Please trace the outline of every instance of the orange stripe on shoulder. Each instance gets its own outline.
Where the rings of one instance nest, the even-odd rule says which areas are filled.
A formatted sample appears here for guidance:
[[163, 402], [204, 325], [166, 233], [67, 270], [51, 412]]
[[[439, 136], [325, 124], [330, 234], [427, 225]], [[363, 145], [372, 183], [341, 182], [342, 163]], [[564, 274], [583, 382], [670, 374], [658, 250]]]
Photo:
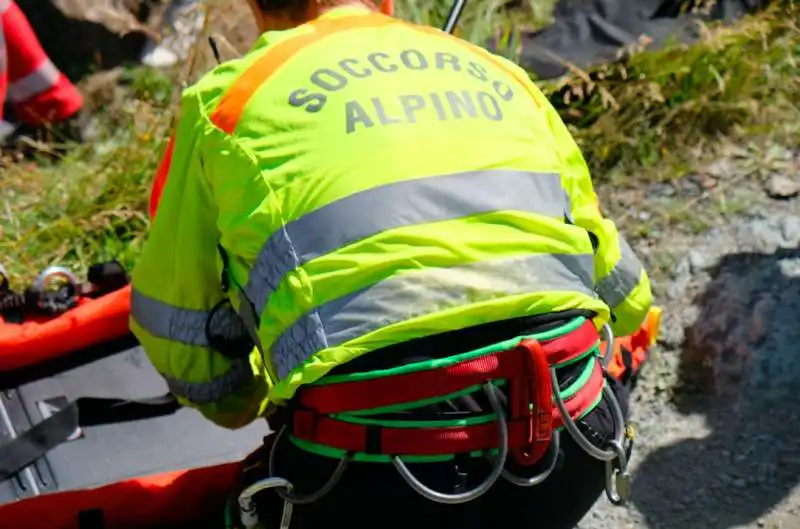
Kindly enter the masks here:
[[393, 18], [377, 13], [373, 13], [366, 15], [351, 16], [333, 19], [319, 19], [310, 23], [313, 28], [311, 33], [297, 35], [272, 46], [234, 82], [220, 101], [211, 116], [211, 121], [219, 128], [230, 135], [234, 132], [245, 107], [256, 91], [284, 64], [305, 47], [333, 34], [353, 29], [377, 27], [395, 22]]

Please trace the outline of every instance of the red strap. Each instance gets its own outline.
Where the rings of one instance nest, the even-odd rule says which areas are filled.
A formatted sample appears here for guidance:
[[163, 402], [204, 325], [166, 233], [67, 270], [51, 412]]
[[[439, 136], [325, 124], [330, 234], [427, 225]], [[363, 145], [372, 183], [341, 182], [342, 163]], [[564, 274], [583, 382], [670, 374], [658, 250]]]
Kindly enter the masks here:
[[520, 355], [511, 355], [506, 351], [489, 355], [441, 368], [367, 380], [306, 388], [300, 391], [299, 398], [301, 407], [315, 410], [321, 414], [338, 413], [410, 403], [421, 400], [440, 397], [463, 390], [471, 386], [483, 383], [488, 380], [506, 378], [520, 372], [524, 367], [520, 362]]
[[529, 425], [526, 445], [512, 448], [512, 455], [517, 462], [524, 466], [535, 464], [547, 451], [552, 435], [553, 424], [552, 385], [547, 358], [542, 345], [534, 340], [525, 340], [518, 346], [526, 366], [523, 379], [527, 384], [520, 383], [523, 381], [512, 381], [512, 392], [515, 385], [521, 389], [517, 392], [520, 398], [518, 405], [528, 418]]
[[[315, 410], [319, 415], [385, 407], [439, 397], [488, 381], [519, 376], [527, 366], [521, 356], [510, 351], [503, 351], [441, 368], [379, 378], [317, 386], [306, 386], [298, 394], [300, 407]], [[592, 321], [587, 321], [579, 328], [564, 336], [540, 343], [548, 364], [552, 366], [576, 359], [595, 346], [599, 337]]]
[[150, 197], [149, 210], [151, 222], [155, 217], [158, 205], [171, 167], [171, 163], [175, 145], [176, 136], [173, 133], [156, 173]]
[[[293, 413], [292, 432], [296, 438], [344, 451], [368, 453], [367, 442], [368, 430], [377, 428], [380, 434], [380, 454], [391, 455], [443, 455], [493, 449], [498, 447], [499, 439], [497, 426], [495, 422], [474, 426], [443, 428], [403, 428], [373, 427], [341, 421], [320, 415], [308, 410], [298, 410]], [[603, 391], [604, 377], [600, 364], [596, 363], [592, 376], [585, 386], [564, 403], [572, 419], [577, 419], [597, 401]], [[510, 449], [522, 448], [527, 449], [530, 445], [530, 422], [528, 417], [521, 419], [512, 419], [508, 423]], [[556, 407], [552, 407], [552, 427], [558, 428], [563, 426], [563, 420]]]
[[550, 366], [557, 366], [569, 362], [578, 358], [594, 347], [599, 342], [599, 335], [595, 325], [588, 320], [577, 329], [560, 337], [545, 341], [540, 342], [543, 348]]

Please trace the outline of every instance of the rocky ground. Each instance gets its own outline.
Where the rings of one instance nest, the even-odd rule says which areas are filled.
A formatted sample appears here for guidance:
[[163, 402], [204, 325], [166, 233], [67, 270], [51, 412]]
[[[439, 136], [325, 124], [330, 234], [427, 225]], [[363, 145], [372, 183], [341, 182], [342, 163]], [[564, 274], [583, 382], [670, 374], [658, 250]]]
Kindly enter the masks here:
[[[662, 335], [635, 395], [636, 444], [632, 503], [626, 508], [614, 508], [602, 497], [594, 511], [579, 525], [579, 529], [741, 529], [748, 528], [793, 529], [800, 527], [800, 416], [797, 393], [800, 388], [800, 197], [800, 153], [775, 147], [764, 153], [734, 149], [703, 173], [690, 177], [679, 186], [654, 184], [637, 195], [647, 203], [626, 225], [642, 224], [648, 227], [636, 246], [652, 273], [657, 302], [665, 308]], [[623, 208], [631, 206], [631, 198], [607, 197]]]

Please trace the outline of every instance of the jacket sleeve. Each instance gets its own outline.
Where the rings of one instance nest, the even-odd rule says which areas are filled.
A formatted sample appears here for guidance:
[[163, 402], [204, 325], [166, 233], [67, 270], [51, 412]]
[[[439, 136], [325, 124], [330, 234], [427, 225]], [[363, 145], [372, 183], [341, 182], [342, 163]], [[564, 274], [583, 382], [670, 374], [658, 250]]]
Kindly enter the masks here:
[[612, 316], [611, 325], [615, 335], [622, 336], [635, 332], [644, 320], [652, 303], [651, 287], [648, 276], [641, 263], [613, 221], [603, 217], [587, 165], [574, 139], [553, 107], [545, 100], [544, 107], [559, 150], [562, 164], [562, 181], [570, 199], [572, 222], [588, 231], [596, 237], [595, 270], [595, 291], [610, 308]]
[[245, 350], [243, 355], [224, 355], [211, 347], [209, 336], [239, 337], [245, 332], [238, 317], [224, 301], [227, 297], [221, 286], [222, 264], [217, 248], [217, 211], [203, 173], [200, 141], [204, 124], [199, 103], [188, 90], [183, 98], [178, 126], [160, 168], [162, 178], [152, 206], [157, 202], [158, 213], [152, 220], [147, 240], [132, 275], [131, 327], [157, 371], [163, 376], [171, 393], [184, 405], [198, 409], [206, 418], [223, 427], [233, 429], [245, 426], [266, 411], [268, 386], [260, 356], [251, 348]]

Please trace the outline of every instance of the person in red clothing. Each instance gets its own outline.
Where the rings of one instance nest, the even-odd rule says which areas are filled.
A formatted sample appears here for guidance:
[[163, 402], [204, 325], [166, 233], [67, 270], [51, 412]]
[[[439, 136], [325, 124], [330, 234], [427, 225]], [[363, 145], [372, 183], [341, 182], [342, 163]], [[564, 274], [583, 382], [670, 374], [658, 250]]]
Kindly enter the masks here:
[[[63, 73], [50, 61], [24, 14], [13, 0], [0, 0], [0, 143], [3, 139], [3, 128], [7, 135], [17, 136], [21, 134], [59, 126], [68, 139], [79, 139], [76, 128], [69, 125], [83, 107], [84, 101], [82, 95]], [[9, 103], [16, 117], [23, 125], [17, 129], [3, 122], [3, 103]]]

